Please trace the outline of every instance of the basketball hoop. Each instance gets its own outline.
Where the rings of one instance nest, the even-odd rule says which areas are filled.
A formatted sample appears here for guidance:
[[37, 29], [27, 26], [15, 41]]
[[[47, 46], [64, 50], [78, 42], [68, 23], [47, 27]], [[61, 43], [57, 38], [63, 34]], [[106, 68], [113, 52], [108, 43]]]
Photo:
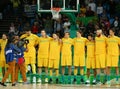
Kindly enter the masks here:
[[52, 15], [53, 17], [52, 18], [56, 20], [60, 18], [60, 14], [59, 13], [61, 10], [61, 8], [51, 8]]

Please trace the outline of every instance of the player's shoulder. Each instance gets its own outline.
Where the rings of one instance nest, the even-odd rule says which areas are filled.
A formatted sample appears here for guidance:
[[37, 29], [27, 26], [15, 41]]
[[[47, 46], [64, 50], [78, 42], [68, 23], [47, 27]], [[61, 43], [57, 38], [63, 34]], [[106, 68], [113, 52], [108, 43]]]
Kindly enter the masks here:
[[120, 39], [118, 36], [114, 36], [114, 38]]
[[118, 36], [114, 36], [114, 39], [119, 40], [120, 40], [120, 38]]
[[86, 37], [82, 37], [82, 39], [87, 40], [87, 38]]
[[27, 34], [22, 34], [20, 37], [20, 39], [26, 38], [27, 36]]
[[73, 38], [68, 38], [71, 40], [73, 40]]
[[48, 37], [47, 36], [48, 40], [52, 40], [53, 38], [49, 36]]
[[100, 37], [103, 38], [107, 39], [107, 36], [103, 35]]
[[32, 33], [31, 36], [38, 38], [38, 36], [37, 35]]
[[74, 37], [73, 40], [76, 40], [78, 38]]
[[64, 36], [61, 40], [63, 41], [65, 39]]

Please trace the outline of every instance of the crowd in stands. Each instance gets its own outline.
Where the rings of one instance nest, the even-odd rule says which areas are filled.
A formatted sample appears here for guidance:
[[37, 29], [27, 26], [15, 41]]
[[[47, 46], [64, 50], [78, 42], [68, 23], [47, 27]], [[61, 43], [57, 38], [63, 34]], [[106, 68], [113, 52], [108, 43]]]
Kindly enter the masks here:
[[[119, 11], [120, 1], [118, 0], [80, 0], [80, 13], [76, 14], [76, 17], [79, 18], [89, 17], [94, 16], [98, 18], [95, 22], [91, 21], [86, 25], [81, 21], [76, 21], [76, 24], [77, 28], [82, 30], [84, 34], [84, 36], [87, 36], [88, 33], [90, 33], [94, 34], [97, 28], [101, 28], [106, 36], [108, 35], [108, 29], [112, 27], [114, 27], [116, 30], [116, 35], [120, 36], [120, 29], [119, 31], [120, 25], [119, 18], [119, 14], [118, 9]], [[11, 22], [10, 26], [9, 33], [21, 34], [25, 31], [23, 29], [26, 25], [31, 27], [32, 32], [39, 35], [40, 31], [44, 28], [49, 35], [55, 32], [58, 32], [62, 38], [64, 32], [69, 31], [70, 31], [70, 24], [72, 24], [69, 20], [67, 16], [63, 15], [62, 14], [62, 18], [58, 20], [57, 21], [52, 19], [52, 17], [51, 13], [45, 14], [47, 13], [42, 13], [40, 14], [35, 12], [35, 13], [34, 17], [27, 17], [23, 12], [22, 15], [23, 16], [18, 16], [17, 13], [19, 10], [19, 8], [22, 8], [24, 12], [24, 4], [25, 5], [29, 4], [30, 5], [37, 5], [37, 1], [35, 0], [10, 0], [11, 2], [11, 4], [9, 4], [7, 9], [4, 10], [4, 15], [9, 15], [11, 11], [11, 7], [13, 10], [13, 12], [16, 18], [15, 22]], [[64, 25], [68, 22], [69, 24], [67, 27], [67, 29]], [[70, 0], [68, 1], [72, 2], [72, 0]], [[73, 3], [70, 3], [70, 4], [71, 5]], [[10, 10], [10, 11], [6, 11], [9, 10]]]

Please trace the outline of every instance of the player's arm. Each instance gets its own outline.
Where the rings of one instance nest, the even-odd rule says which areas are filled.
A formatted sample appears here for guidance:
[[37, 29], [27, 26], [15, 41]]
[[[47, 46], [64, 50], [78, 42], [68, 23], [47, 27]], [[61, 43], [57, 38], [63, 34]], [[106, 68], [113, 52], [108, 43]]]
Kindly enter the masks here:
[[86, 47], [89, 40], [86, 38], [85, 39], [85, 45]]
[[76, 38], [73, 38], [73, 47], [75, 44]]
[[35, 48], [39, 43], [39, 37], [37, 35], [35, 38], [35, 46], [34, 44]]
[[20, 35], [20, 39], [23, 39], [27, 37], [26, 33], [25, 35], [24, 33], [21, 37]]
[[62, 37], [61, 42], [60, 53], [62, 50], [63, 42], [63, 38]]
[[120, 38], [118, 36], [118, 44], [120, 47]]

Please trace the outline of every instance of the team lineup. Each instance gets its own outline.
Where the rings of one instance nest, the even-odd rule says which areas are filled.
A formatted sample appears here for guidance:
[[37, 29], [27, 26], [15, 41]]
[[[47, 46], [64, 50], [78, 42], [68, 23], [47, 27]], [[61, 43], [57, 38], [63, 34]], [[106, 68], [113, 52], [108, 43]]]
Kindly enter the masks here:
[[[56, 77], [58, 77], [60, 72], [59, 68], [59, 64], [62, 67], [61, 74], [60, 74], [62, 78], [61, 82], [64, 82], [65, 68], [67, 65], [68, 69], [68, 81], [71, 81], [72, 70], [71, 67], [74, 66], [74, 78], [73, 82], [76, 82], [77, 79], [78, 69], [80, 66], [80, 75], [81, 79], [80, 81], [86, 84], [90, 84], [90, 78], [89, 80], [90, 74], [90, 69], [92, 69], [94, 74], [94, 78], [92, 82], [92, 84], [100, 84], [100, 74], [103, 70], [105, 79], [104, 82], [106, 84], [110, 84], [110, 69], [115, 66], [116, 73], [116, 77], [115, 79], [116, 83], [119, 83], [119, 71], [118, 67], [119, 59], [119, 52], [120, 38], [114, 35], [114, 29], [110, 29], [109, 31], [109, 35], [108, 37], [104, 36], [101, 29], [96, 30], [96, 35], [94, 38], [93, 34], [89, 34], [87, 38], [83, 37], [82, 36], [82, 31], [80, 30], [79, 29], [76, 33], [76, 37], [72, 39], [69, 32], [65, 32], [63, 37], [61, 40], [58, 35], [59, 34], [53, 33], [52, 37], [47, 36], [45, 30], [41, 30], [41, 37], [36, 36], [38, 35], [32, 34], [30, 29], [27, 29], [25, 33], [20, 38], [16, 36], [15, 39], [26, 39], [30, 42], [26, 44], [28, 45], [24, 45], [26, 49], [24, 53], [25, 64], [20, 67], [19, 65], [20, 70], [22, 71], [21, 73], [26, 71], [26, 73], [28, 72], [28, 68], [27, 68], [30, 63], [32, 70], [32, 74], [36, 74], [36, 65], [37, 63], [38, 73], [40, 76], [38, 80], [37, 81], [38, 83], [42, 82], [42, 75], [41, 77], [43, 66], [46, 74], [45, 78], [45, 82], [52, 82], [53, 71], [55, 70]], [[0, 42], [1, 49], [0, 56], [0, 65], [3, 69], [2, 73], [4, 74], [5, 73], [4, 68], [7, 66], [5, 56], [4, 54], [5, 46], [7, 43], [7, 37], [4, 33]], [[87, 69], [87, 79], [85, 82], [84, 77], [84, 69], [85, 65]], [[26, 77], [22, 73], [23, 81], [26, 81]], [[16, 75], [15, 82], [17, 82], [17, 77], [19, 77], [15, 74]], [[59, 78], [56, 78], [56, 82], [58, 82]], [[38, 50], [36, 50], [36, 45], [38, 48]], [[50, 78], [48, 81], [48, 76], [50, 76]], [[18, 73], [18, 69], [17, 68], [17, 72], [14, 73]], [[60, 55], [61, 57], [61, 62], [60, 59]], [[72, 48], [73, 46], [73, 50], [72, 52]], [[73, 57], [72, 59], [72, 55], [73, 53]], [[18, 66], [14, 66], [16, 67], [18, 68]], [[48, 74], [48, 70], [49, 68], [49, 72]], [[33, 82], [35, 82], [34, 80], [33, 78]], [[24, 67], [24, 68], [21, 67], [25, 66]]]

